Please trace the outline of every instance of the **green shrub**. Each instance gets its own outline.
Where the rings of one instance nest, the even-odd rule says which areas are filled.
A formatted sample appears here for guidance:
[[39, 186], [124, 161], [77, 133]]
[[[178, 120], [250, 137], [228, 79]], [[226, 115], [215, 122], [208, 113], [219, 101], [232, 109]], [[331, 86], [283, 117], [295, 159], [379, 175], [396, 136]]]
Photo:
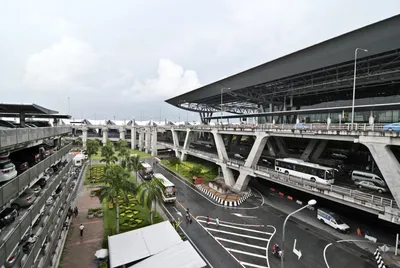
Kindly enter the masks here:
[[181, 163], [180, 159], [176, 158], [172, 158], [168, 160], [168, 163], [173, 166], [177, 166], [176, 165]]

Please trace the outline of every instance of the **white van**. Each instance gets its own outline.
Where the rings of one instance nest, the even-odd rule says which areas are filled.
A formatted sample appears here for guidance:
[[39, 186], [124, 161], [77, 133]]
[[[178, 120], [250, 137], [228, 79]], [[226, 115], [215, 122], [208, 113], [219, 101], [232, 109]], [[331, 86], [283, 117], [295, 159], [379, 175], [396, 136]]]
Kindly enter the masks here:
[[85, 155], [81, 154], [79, 154], [75, 156], [73, 160], [74, 166], [78, 167], [82, 166], [85, 159]]
[[350, 227], [340, 219], [340, 217], [334, 213], [328, 210], [321, 208], [320, 207], [317, 211], [317, 219], [326, 224], [339, 231], [344, 233], [348, 233], [350, 231]]
[[364, 181], [369, 181], [379, 185], [379, 186], [386, 187], [386, 184], [384, 180], [377, 175], [373, 173], [355, 170], [352, 173], [351, 177], [353, 181], [357, 182]]

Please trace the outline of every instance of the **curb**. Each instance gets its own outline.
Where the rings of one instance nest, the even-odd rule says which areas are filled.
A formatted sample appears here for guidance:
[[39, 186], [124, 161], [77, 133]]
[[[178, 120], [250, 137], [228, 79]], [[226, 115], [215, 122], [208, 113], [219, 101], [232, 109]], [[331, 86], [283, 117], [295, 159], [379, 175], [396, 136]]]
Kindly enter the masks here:
[[222, 200], [222, 199], [214, 195], [210, 192], [209, 191], [204, 189], [201, 185], [196, 185], [189, 182], [185, 179], [180, 176], [179, 174], [165, 166], [161, 163], [157, 163], [158, 166], [170, 172], [181, 179], [186, 181], [189, 185], [193, 186], [197, 189], [204, 193], [205, 195], [219, 204], [224, 206], [231, 207], [236, 207], [240, 205], [248, 198], [252, 195], [251, 189], [249, 187], [249, 192], [245, 195], [241, 197], [238, 201], [232, 201], [234, 202], [228, 201]]
[[252, 195], [251, 189], [249, 187], [249, 192], [243, 196], [237, 201], [226, 201], [213, 194], [209, 191], [205, 189], [200, 185], [195, 185], [199, 190], [215, 201], [220, 204], [224, 206], [231, 207], [236, 207], [240, 205], [248, 198]]

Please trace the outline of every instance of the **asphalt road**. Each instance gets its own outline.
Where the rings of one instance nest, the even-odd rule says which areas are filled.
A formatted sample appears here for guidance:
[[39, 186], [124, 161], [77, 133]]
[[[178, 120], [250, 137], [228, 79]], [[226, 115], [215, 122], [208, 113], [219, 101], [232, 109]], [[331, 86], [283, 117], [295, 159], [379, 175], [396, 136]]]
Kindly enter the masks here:
[[[182, 227], [187, 234], [214, 268], [225, 267], [243, 267], [237, 261], [259, 266], [244, 266], [246, 267], [279, 267], [280, 261], [271, 254], [272, 243], [282, 244], [282, 227], [284, 219], [287, 215], [277, 209], [262, 204], [262, 196], [252, 197], [239, 208], [227, 208], [214, 205], [211, 201], [200, 194], [194, 187], [184, 183], [168, 171], [156, 166], [153, 172], [160, 172], [176, 185], [177, 191], [177, 203], [165, 205], [169, 212], [175, 217], [180, 217], [175, 209], [185, 215], [184, 208], [189, 208], [192, 215], [203, 221], [208, 215], [212, 218], [220, 217], [221, 226], [217, 228], [214, 224], [208, 225], [204, 222], [194, 220], [192, 224], [183, 223]], [[285, 268], [295, 268], [326, 267], [323, 257], [323, 250], [326, 245], [336, 240], [331, 234], [301, 222], [289, 220], [286, 228], [285, 251]], [[333, 244], [327, 251], [327, 258], [331, 268], [353, 267], [368, 268], [377, 267], [370, 262], [366, 261], [360, 252], [350, 250], [342, 245]], [[292, 252], [295, 238], [297, 242], [296, 249], [301, 251], [302, 255], [300, 259]], [[270, 241], [268, 253], [270, 266], [264, 257], [267, 252], [262, 248], [267, 247], [269, 239]], [[238, 213], [252, 218], [245, 218], [236, 216], [231, 213]], [[272, 236], [272, 228], [266, 225], [270, 225], [276, 228], [276, 233]], [[264, 240], [254, 239], [254, 237], [264, 238]], [[252, 227], [258, 225], [265, 225], [262, 227]], [[253, 249], [248, 245], [257, 246]], [[265, 233], [254, 232], [254, 230]], [[221, 225], [227, 222], [226, 226]], [[235, 226], [240, 228], [231, 228]]]

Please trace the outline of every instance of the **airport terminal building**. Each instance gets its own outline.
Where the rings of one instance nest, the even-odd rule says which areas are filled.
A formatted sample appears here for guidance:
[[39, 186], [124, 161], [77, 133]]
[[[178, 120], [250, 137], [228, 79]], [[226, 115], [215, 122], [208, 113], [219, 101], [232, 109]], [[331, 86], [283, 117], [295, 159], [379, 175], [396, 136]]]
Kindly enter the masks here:
[[[400, 121], [400, 30], [400, 16], [395, 16], [339, 36], [258, 66], [221, 80], [167, 100], [166, 102], [177, 107], [190, 111], [199, 112], [204, 123], [211, 119], [221, 119], [218, 112], [222, 111], [232, 114], [222, 118], [238, 118], [257, 117], [260, 123], [296, 123], [297, 118], [300, 122], [313, 123], [323, 122], [342, 123], [351, 122], [352, 103], [354, 80], [356, 85], [355, 90], [355, 111], [354, 122], [365, 123], [391, 123]], [[355, 58], [356, 60], [356, 79], [354, 76]]]

